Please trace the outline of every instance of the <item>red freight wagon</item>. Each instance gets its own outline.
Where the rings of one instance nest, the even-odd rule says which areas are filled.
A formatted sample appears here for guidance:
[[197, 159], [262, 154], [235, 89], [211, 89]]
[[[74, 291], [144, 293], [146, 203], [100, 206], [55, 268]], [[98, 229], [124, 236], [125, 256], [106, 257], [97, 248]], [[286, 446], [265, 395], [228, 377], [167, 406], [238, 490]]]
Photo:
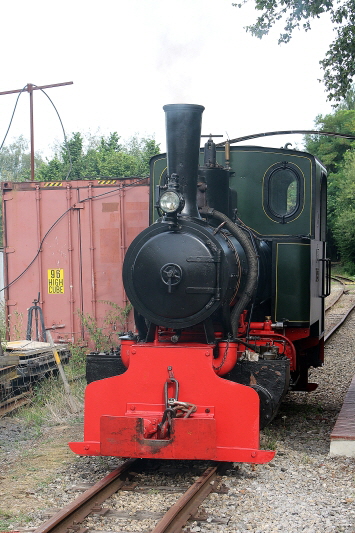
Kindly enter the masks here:
[[[148, 180], [130, 179], [95, 179], [79, 181], [2, 183], [3, 198], [4, 266], [6, 312], [10, 317], [10, 336], [25, 338], [27, 322], [27, 311], [40, 292], [40, 302], [43, 312], [45, 326], [60, 325], [53, 335], [55, 341], [76, 340], [83, 337], [80, 314], [89, 315], [100, 322], [108, 310], [107, 300], [125, 309], [127, 300], [122, 283], [122, 264], [126, 249], [139, 232], [148, 226]], [[126, 327], [133, 328], [133, 320], [129, 319]]]

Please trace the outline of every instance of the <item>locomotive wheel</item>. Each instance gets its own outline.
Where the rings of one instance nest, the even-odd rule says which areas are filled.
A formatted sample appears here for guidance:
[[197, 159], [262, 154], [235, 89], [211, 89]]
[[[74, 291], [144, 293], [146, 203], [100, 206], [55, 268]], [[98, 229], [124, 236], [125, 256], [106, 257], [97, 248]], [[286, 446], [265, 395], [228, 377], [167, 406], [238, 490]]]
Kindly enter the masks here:
[[273, 398], [270, 392], [265, 388], [260, 385], [256, 384], [251, 386], [254, 390], [258, 393], [260, 401], [260, 429], [262, 429], [268, 425], [274, 417], [276, 415], [278, 406], [275, 406]]

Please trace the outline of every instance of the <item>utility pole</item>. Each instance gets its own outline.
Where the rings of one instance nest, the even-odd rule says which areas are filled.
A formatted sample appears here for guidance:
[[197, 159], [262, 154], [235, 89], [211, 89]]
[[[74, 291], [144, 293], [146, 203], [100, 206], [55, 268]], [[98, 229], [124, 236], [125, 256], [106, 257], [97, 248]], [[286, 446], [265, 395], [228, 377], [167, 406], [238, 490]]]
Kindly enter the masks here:
[[66, 82], [55, 84], [41, 86], [37, 86], [29, 83], [22, 89], [0, 92], [0, 95], [19, 93], [26, 91], [30, 94], [30, 130], [31, 152], [31, 181], [34, 181], [34, 132], [33, 109], [33, 91], [61, 86], [69, 85], [73, 84], [72, 80], [71, 82]]

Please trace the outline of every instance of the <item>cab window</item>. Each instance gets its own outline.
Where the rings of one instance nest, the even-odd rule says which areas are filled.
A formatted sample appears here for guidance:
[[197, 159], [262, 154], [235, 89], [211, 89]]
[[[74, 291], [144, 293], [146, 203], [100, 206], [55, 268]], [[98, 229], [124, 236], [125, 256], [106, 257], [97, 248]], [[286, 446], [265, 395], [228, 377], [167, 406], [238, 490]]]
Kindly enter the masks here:
[[269, 170], [265, 177], [264, 188], [264, 208], [268, 215], [274, 220], [282, 223], [286, 223], [294, 219], [298, 214], [302, 208], [303, 202], [303, 181], [297, 167], [291, 163], [283, 162], [272, 166]]

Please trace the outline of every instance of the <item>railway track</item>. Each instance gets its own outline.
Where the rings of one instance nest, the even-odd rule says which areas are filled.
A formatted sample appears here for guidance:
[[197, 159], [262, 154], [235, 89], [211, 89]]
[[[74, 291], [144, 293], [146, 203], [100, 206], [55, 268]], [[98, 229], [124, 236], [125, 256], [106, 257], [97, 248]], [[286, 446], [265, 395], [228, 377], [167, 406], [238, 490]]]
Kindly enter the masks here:
[[324, 338], [325, 342], [338, 330], [355, 307], [355, 294], [349, 291], [348, 285], [350, 284], [355, 285], [354, 281], [348, 278], [341, 276], [333, 276], [332, 278], [338, 285], [338, 287], [333, 287], [331, 296], [330, 296], [325, 308], [325, 334]]
[[338, 274], [331, 277], [333, 278], [331, 279], [340, 280], [346, 285], [346, 284], [350, 284], [354, 285], [355, 283], [355, 281], [352, 279], [348, 277], [339, 275]]
[[[223, 474], [230, 463], [222, 463], [206, 467], [198, 479], [191, 484], [171, 507], [164, 514], [163, 509], [161, 513], [146, 511], [142, 513], [119, 512], [110, 506], [110, 497], [116, 494], [116, 499], [121, 491], [131, 491], [152, 490], [151, 486], [140, 485], [136, 482], [132, 483], [132, 479], [136, 479], [136, 474], [146, 467], [146, 460], [129, 460], [125, 462], [83, 493], [72, 502], [56, 513], [36, 529], [34, 533], [69, 533], [75, 532], [85, 533], [91, 530], [85, 522], [88, 517], [98, 515], [114, 519], [119, 518], [132, 521], [148, 518], [158, 520], [156, 526], [144, 531], [154, 533], [180, 533], [189, 520], [214, 520], [198, 512], [199, 507], [211, 492], [225, 493], [227, 489], [221, 485], [219, 476]], [[155, 491], [179, 492], [179, 488], [161, 487], [153, 485]], [[113, 527], [105, 525], [117, 533], [121, 532], [116, 523]], [[134, 498], [131, 494], [130, 501]], [[103, 503], [109, 506], [103, 507]]]
[[[125, 533], [127, 529], [121, 529], [120, 524], [129, 525], [127, 530], [134, 531], [134, 524], [157, 521], [156, 525], [145, 527], [138, 526], [136, 530], [153, 533], [176, 533], [190, 530], [185, 527], [189, 521], [203, 521], [214, 522], [215, 518], [200, 512], [199, 507], [211, 492], [223, 492], [224, 488], [220, 486], [219, 476], [231, 465], [222, 462], [217, 466], [207, 466], [189, 488], [185, 485], [179, 487], [172, 468], [171, 486], [159, 486], [159, 474], [148, 484], [139, 478], [146, 475], [145, 467], [148, 462], [144, 460], [128, 460], [85, 491], [72, 502], [48, 518], [34, 533], [88, 533], [102, 529], [106, 531], [112, 530], [118, 533]], [[327, 302], [326, 311], [327, 315], [326, 340], [338, 329], [355, 306], [355, 294], [349, 291], [345, 281], [337, 278], [338, 288], [334, 290], [332, 300]], [[161, 505], [161, 510], [149, 509], [149, 494], [152, 490], [154, 494], [162, 492]], [[137, 511], [130, 511], [133, 507], [140, 508], [133, 502], [136, 496], [141, 496], [144, 492], [148, 509]], [[172, 496], [176, 500], [166, 512], [166, 504], [170, 502]], [[120, 498], [124, 498], [125, 504], [120, 507]], [[176, 496], [180, 492], [184, 493], [180, 496]], [[110, 525], [111, 519], [115, 525]], [[100, 528], [97, 524], [100, 519]], [[156, 460], [155, 465], [160, 463]]]

